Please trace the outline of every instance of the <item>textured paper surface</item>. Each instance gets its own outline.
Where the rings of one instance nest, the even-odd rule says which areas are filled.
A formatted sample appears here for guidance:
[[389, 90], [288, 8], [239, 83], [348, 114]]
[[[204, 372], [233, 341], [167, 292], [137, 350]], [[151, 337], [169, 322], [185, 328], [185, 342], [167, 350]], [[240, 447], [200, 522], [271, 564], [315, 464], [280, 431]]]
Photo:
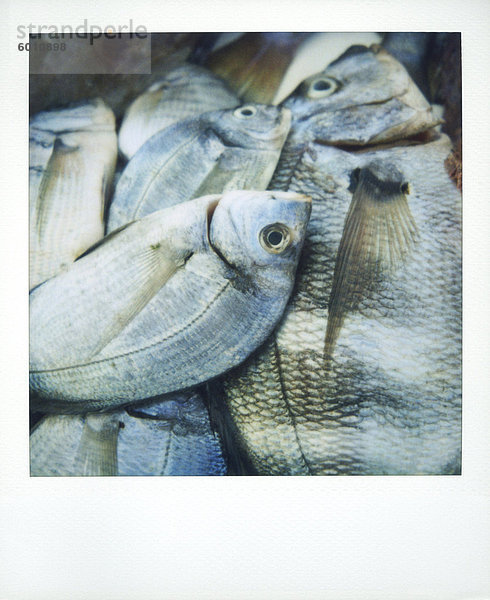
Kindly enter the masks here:
[[[490, 505], [488, 356], [489, 222], [488, 118], [490, 5], [483, 0], [396, 3], [377, 1], [276, 1], [267, 3], [227, 1], [108, 2], [94, 4], [66, 0], [32, 5], [27, 0], [4, 3], [1, 58], [2, 73], [2, 198], [0, 204], [2, 287], [0, 299], [1, 368], [3, 389], [0, 425], [0, 599], [138, 600], [195, 598], [272, 599], [436, 599], [473, 600], [490, 598]], [[17, 51], [16, 27], [26, 23], [77, 23], [86, 18], [102, 24], [127, 22], [129, 16], [154, 31], [243, 30], [359, 30], [374, 31], [407, 30], [463, 31], [464, 157], [464, 318], [463, 469], [462, 477], [280, 478], [118, 478], [83, 479], [29, 478], [28, 453], [27, 140], [27, 56]]]

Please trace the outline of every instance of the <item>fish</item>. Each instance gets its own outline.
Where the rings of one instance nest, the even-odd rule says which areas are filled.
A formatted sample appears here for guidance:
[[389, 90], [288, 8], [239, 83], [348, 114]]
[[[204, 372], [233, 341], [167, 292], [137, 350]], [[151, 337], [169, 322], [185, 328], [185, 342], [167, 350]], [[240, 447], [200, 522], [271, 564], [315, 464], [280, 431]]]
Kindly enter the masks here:
[[199, 394], [193, 393], [170, 395], [139, 406], [131, 406], [102, 413], [47, 415], [39, 422], [30, 435], [30, 462], [31, 476], [99, 476], [226, 475], [226, 466], [218, 438], [210, 428], [207, 410]]
[[290, 294], [311, 208], [311, 200], [303, 194], [274, 192], [231, 191], [221, 195], [210, 195], [158, 211], [113, 232], [78, 259], [69, 269], [34, 289], [30, 296], [30, 389], [44, 401], [44, 413], [60, 403], [87, 411], [113, 407], [191, 387], [220, 374], [244, 360], [268, 335], [280, 317]]
[[287, 191], [299, 190], [312, 197], [312, 210], [294, 289], [283, 316], [268, 340], [241, 365], [224, 376], [209, 396], [214, 411], [224, 405], [231, 421], [238, 450], [252, 465], [252, 472], [262, 475], [310, 475], [457, 474], [461, 467], [461, 195], [444, 170], [444, 161], [451, 151], [451, 140], [434, 128], [437, 121], [401, 65], [380, 48], [352, 48], [319, 75], [304, 83], [285, 104], [292, 112], [292, 128], [270, 186]]
[[117, 155], [117, 143], [114, 114], [101, 99], [76, 106], [38, 114], [30, 121], [30, 161], [29, 170], [30, 180], [30, 290], [69, 266], [77, 257], [104, 235], [104, 211], [114, 172]]
[[132, 220], [140, 218], [153, 212], [203, 195], [220, 193], [230, 190], [250, 189], [261, 190], [267, 187], [279, 159], [281, 149], [288, 134], [290, 123], [290, 111], [276, 107], [250, 104], [233, 109], [213, 111], [196, 118], [181, 122], [154, 135], [145, 143], [128, 163], [119, 180], [109, 210], [106, 232], [111, 232]]
[[129, 160], [143, 144], [154, 134], [177, 122], [214, 110], [234, 108], [241, 104], [240, 100], [227, 86], [223, 80], [213, 74], [205, 68], [190, 64], [184, 64], [172, 70], [163, 78], [155, 82], [142, 94], [135, 99], [126, 110], [118, 136], [120, 152]]

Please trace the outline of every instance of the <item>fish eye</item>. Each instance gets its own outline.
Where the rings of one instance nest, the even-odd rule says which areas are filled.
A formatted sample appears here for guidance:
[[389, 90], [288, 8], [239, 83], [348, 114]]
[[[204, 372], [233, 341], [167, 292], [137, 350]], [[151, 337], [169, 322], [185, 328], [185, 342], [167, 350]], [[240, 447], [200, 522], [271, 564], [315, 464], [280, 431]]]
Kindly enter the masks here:
[[404, 194], [410, 194], [410, 187], [408, 182], [403, 182], [401, 185], [401, 192]]
[[320, 77], [316, 78], [311, 82], [309, 87], [307, 91], [308, 96], [313, 99], [326, 97], [334, 93], [338, 89], [338, 85], [337, 81], [332, 78], [325, 76]]
[[259, 239], [262, 246], [267, 252], [274, 254], [282, 253], [292, 242], [292, 232], [288, 227], [280, 223], [274, 223], [263, 228], [259, 235]]
[[237, 108], [234, 112], [233, 115], [238, 118], [245, 119], [253, 117], [256, 114], [257, 110], [254, 106], [248, 105]]

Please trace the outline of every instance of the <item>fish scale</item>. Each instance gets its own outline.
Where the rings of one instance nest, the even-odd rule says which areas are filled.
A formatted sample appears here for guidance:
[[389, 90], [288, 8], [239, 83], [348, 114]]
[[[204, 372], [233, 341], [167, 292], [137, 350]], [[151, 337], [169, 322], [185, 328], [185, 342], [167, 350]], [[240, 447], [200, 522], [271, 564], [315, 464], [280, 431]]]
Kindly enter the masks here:
[[[301, 189], [312, 195], [313, 207], [294, 295], [272, 341], [223, 383], [229, 408], [258, 472], [272, 474], [327, 474], [450, 473], [458, 470], [460, 446], [460, 221], [460, 195], [444, 171], [444, 160], [452, 148], [447, 137], [443, 135], [432, 143], [352, 154], [332, 147], [316, 145], [314, 153], [305, 152], [294, 175], [277, 172], [275, 178], [290, 179], [289, 190]], [[395, 163], [412, 187], [408, 202], [419, 231], [415, 248], [403, 266], [385, 278], [361, 302], [358, 310], [345, 317], [330, 370], [325, 371], [322, 347], [328, 315], [325, 306], [332, 284], [334, 262], [351, 196], [347, 188], [352, 169], [378, 159]], [[264, 381], [275, 381], [274, 400], [261, 398]], [[328, 173], [336, 182], [325, 189], [319, 187], [322, 173]], [[267, 434], [255, 437], [253, 431], [266, 428]], [[301, 168], [304, 161], [313, 161], [308, 169]], [[294, 453], [283, 438], [297, 447]], [[270, 353], [275, 345], [276, 353], [274, 362]], [[246, 412], [251, 401], [255, 410]], [[267, 445], [260, 444], [267, 436]]]

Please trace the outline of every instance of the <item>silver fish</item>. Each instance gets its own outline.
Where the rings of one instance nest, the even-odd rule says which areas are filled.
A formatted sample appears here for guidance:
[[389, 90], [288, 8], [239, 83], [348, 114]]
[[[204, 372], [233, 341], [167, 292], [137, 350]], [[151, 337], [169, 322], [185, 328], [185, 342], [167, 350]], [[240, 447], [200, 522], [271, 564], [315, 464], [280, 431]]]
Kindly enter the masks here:
[[[449, 139], [443, 135], [409, 143], [405, 136], [420, 132], [421, 120], [431, 129], [430, 111], [395, 111], [401, 121], [394, 120], [389, 87], [400, 80], [398, 66], [387, 80], [384, 65], [393, 64], [384, 51], [352, 49], [325, 71], [338, 79], [357, 56], [361, 65], [372, 64], [374, 71], [359, 69], [360, 82], [331, 83], [341, 96], [337, 104], [334, 90], [328, 99], [337, 118], [353, 109], [352, 135], [343, 135], [340, 129], [331, 131], [323, 126], [334, 121], [329, 111], [311, 103], [308, 114], [298, 97], [285, 103], [293, 109], [293, 130], [271, 184], [290, 191], [299, 190], [312, 196], [313, 207], [294, 291], [279, 326], [261, 350], [223, 380], [230, 417], [238, 431], [238, 440], [259, 474], [430, 474], [457, 473], [460, 467], [461, 437], [461, 255], [461, 196], [444, 171], [444, 161], [452, 148]], [[327, 144], [338, 142], [372, 143], [381, 139], [392, 143], [351, 152]], [[386, 78], [362, 97], [345, 98], [346, 87], [362, 92], [363, 85], [376, 81], [376, 72]], [[361, 116], [362, 101], [366, 101], [369, 118]], [[303, 90], [315, 90], [313, 81]], [[376, 65], [381, 54], [383, 69]]]
[[100, 99], [76, 107], [42, 113], [35, 116], [30, 123], [30, 288], [43, 282], [68, 266], [91, 245], [104, 236], [104, 210], [107, 193], [110, 187], [117, 155], [117, 145], [114, 114]]
[[83, 403], [85, 410], [119, 405], [189, 387], [216, 376], [244, 360], [268, 335], [280, 317], [291, 291], [311, 207], [310, 199], [300, 194], [236, 191], [219, 196], [208, 196], [157, 212], [114, 232], [90, 252], [75, 262], [70, 269], [35, 289], [30, 296], [30, 381], [32, 390], [45, 399], [47, 408], [51, 400]]
[[109, 212], [107, 231], [112, 231], [134, 219], [140, 218], [150, 213], [199, 196], [235, 189], [265, 189], [271, 178], [290, 127], [290, 114], [288, 110], [270, 106], [256, 105], [248, 105], [232, 110], [215, 111], [175, 125], [156, 134], [142, 146], [126, 167], [118, 182]]
[[145, 93], [137, 97], [126, 111], [119, 133], [119, 147], [122, 153], [129, 160], [145, 142], [154, 134], [177, 122], [211, 111], [236, 107], [240, 104], [240, 100], [227, 86], [224, 81], [203, 67], [189, 64], [185, 64], [174, 69], [162, 79], [152, 84]]
[[114, 475], [127, 476], [144, 475], [149, 476], [172, 475], [226, 475], [226, 467], [218, 439], [210, 428], [207, 411], [199, 395], [176, 394], [143, 406], [129, 407], [107, 413], [95, 413], [84, 415], [48, 415], [35, 427], [30, 437], [30, 454], [31, 476], [87, 476]]

